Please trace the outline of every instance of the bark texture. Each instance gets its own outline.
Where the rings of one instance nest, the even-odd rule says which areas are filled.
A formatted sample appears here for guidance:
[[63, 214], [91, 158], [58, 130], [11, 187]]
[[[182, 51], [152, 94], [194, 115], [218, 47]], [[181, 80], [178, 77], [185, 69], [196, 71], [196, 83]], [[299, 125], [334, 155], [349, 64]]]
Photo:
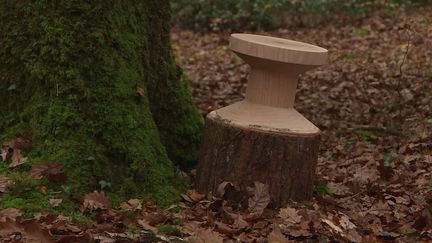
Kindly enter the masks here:
[[315, 171], [319, 147], [319, 135], [306, 137], [280, 133], [263, 132], [253, 128], [247, 129], [231, 126], [229, 122], [215, 116], [209, 115], [206, 120], [205, 130], [197, 172], [196, 186], [200, 192], [207, 193], [211, 191], [215, 193], [220, 182], [228, 181], [232, 182], [243, 188], [253, 185], [256, 180], [268, 185], [272, 202], [275, 207], [282, 206], [290, 199], [301, 201], [310, 199], [312, 194]]
[[[74, 193], [79, 195], [98, 188], [101, 180], [108, 182], [112, 185], [111, 191], [120, 197], [149, 196], [162, 204], [167, 204], [176, 199], [186, 184], [178, 178], [176, 170], [170, 158], [182, 165], [195, 162], [202, 119], [192, 103], [186, 79], [175, 62], [171, 50], [169, 38], [169, 2], [165, 0], [124, 1], [110, 0], [106, 1], [66, 0], [52, 1], [32, 0], [16, 1], [0, 2], [0, 102], [1, 106], [0, 121], [0, 141], [16, 136], [29, 135], [33, 136], [33, 148], [29, 156], [29, 164], [49, 160], [57, 160], [65, 165], [69, 177], [68, 183]], [[145, 90], [143, 96], [136, 92], [137, 88]]]

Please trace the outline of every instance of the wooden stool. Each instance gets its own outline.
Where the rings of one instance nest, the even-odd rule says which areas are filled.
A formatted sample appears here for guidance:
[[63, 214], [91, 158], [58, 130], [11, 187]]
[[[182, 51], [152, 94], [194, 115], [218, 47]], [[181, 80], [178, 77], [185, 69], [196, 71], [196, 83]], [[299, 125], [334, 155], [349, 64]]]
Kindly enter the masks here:
[[306, 200], [311, 198], [313, 186], [316, 164], [318, 156], [320, 130], [305, 118], [293, 108], [298, 78], [301, 73], [326, 63], [328, 50], [310, 44], [278, 38], [248, 34], [232, 34], [230, 40], [230, 49], [251, 66], [246, 96], [245, 100], [209, 113], [206, 119], [205, 129], [197, 172], [196, 187], [201, 193], [215, 192], [220, 183], [226, 181], [233, 182], [243, 188], [253, 185], [256, 180], [268, 185], [273, 206], [283, 206], [289, 199], [298, 200]]

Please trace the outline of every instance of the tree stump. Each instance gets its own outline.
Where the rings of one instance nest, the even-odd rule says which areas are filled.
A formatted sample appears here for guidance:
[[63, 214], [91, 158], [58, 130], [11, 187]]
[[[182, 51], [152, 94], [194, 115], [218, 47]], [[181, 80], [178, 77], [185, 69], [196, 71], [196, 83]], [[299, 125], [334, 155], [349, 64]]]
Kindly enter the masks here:
[[293, 108], [297, 84], [298, 76], [308, 70], [326, 63], [327, 59], [327, 50], [320, 47], [300, 42], [277, 38], [246, 34], [232, 34], [229, 47], [251, 67], [245, 100], [212, 112], [207, 115], [203, 141], [201, 147], [199, 164], [197, 169], [196, 188], [203, 193], [216, 192], [218, 185], [225, 181], [229, 181], [243, 188], [253, 185], [256, 180], [268, 185], [272, 203], [276, 207], [282, 206], [290, 199], [300, 201], [310, 199], [312, 193], [316, 164], [318, 156], [320, 130], [305, 118]]

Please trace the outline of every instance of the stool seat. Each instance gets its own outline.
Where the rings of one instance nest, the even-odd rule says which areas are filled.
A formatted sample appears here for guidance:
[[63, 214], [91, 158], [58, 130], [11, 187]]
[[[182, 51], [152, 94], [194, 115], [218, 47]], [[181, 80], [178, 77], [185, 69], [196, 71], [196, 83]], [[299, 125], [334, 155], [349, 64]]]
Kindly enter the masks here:
[[326, 49], [310, 44], [296, 41], [273, 37], [249, 34], [232, 34], [230, 38], [230, 47], [234, 52], [245, 55], [279, 62], [312, 66], [318, 66], [326, 64], [328, 51]]

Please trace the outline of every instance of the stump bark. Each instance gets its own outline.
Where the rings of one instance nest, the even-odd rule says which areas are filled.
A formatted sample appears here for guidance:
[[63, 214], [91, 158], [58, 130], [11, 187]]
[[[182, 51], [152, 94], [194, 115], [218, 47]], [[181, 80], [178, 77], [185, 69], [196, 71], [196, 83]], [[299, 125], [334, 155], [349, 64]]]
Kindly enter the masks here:
[[320, 137], [319, 133], [303, 136], [271, 130], [263, 130], [251, 127], [247, 129], [231, 125], [230, 122], [219, 117], [215, 113], [209, 115], [206, 119], [204, 138], [201, 149], [200, 162], [197, 171], [196, 187], [202, 193], [216, 192], [218, 185], [225, 181], [234, 182], [242, 188], [253, 185], [256, 180], [268, 185], [272, 202], [276, 207], [284, 205], [290, 199], [298, 201], [311, 199], [314, 176], [318, 154]]

